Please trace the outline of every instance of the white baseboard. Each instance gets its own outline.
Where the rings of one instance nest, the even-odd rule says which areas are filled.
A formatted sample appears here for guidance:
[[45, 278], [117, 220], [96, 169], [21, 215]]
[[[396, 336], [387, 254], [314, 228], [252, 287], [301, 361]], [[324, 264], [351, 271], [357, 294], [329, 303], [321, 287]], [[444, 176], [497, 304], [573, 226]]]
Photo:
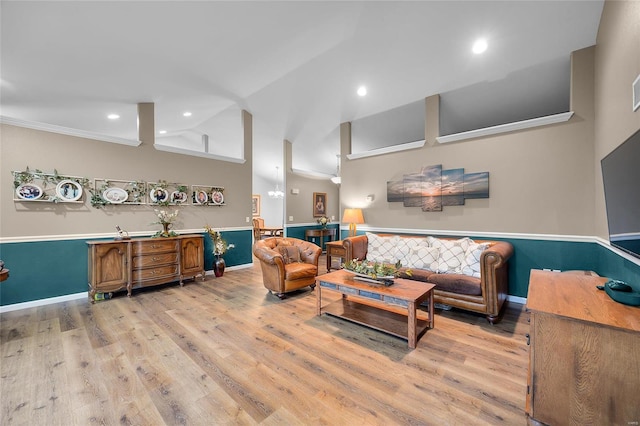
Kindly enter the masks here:
[[516, 296], [508, 295], [507, 297], [507, 301], [510, 302], [526, 305], [527, 299], [527, 298]]
[[42, 299], [27, 302], [12, 304], [10, 305], [0, 306], [0, 313], [4, 313], [18, 310], [42, 306], [69, 301], [81, 299], [88, 299], [88, 294], [85, 290], [85, 292], [78, 293], [55, 297], [52, 298]]

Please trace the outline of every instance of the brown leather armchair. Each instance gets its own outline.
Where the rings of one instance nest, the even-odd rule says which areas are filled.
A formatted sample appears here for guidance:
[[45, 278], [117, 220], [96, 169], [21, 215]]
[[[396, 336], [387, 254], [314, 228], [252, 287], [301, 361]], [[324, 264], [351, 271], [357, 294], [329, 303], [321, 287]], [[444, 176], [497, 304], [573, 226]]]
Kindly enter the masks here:
[[321, 254], [321, 248], [315, 244], [306, 241], [293, 238], [272, 237], [254, 242], [253, 253], [260, 262], [263, 278], [263, 284], [270, 292], [275, 294], [281, 299], [285, 299], [285, 293], [309, 286], [313, 289], [315, 285], [315, 278], [318, 273], [318, 261]]

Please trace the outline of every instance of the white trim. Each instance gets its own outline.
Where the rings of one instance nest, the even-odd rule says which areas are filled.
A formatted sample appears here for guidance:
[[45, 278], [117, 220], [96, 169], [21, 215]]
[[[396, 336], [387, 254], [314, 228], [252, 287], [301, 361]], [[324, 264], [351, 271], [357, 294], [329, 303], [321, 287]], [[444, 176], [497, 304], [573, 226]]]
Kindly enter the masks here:
[[84, 291], [86, 292], [65, 295], [44, 299], [34, 300], [32, 301], [0, 306], [0, 313], [4, 313], [18, 310], [42, 306], [69, 301], [77, 300], [82, 299], [88, 299], [88, 292]]
[[[636, 92], [640, 93], [640, 73], [636, 78], [632, 84], [632, 111], [635, 111], [634, 112], [640, 108], [640, 97], [639, 95], [636, 99]], [[636, 85], [638, 85], [638, 90], [636, 90]]]
[[391, 146], [357, 153], [353, 153], [346, 155], [347, 159], [352, 160], [369, 157], [391, 153], [404, 151], [412, 149], [422, 148], [425, 144], [425, 140], [410, 142]]
[[[92, 240], [110, 238], [114, 238], [117, 232], [111, 232], [109, 233], [77, 234], [61, 235], [46, 235], [32, 236], [10, 237], [0, 237], [0, 244], [35, 242], [74, 240]], [[178, 235], [199, 234], [203, 234], [207, 231], [203, 229], [180, 229], [175, 231]], [[155, 231], [128, 231], [130, 237], [149, 237], [155, 234]], [[241, 227], [236, 227], [214, 228], [222, 232], [229, 231], [253, 231], [252, 227], [245, 226]]]
[[620, 249], [611, 245], [610, 242], [603, 239], [599, 237], [594, 237], [594, 242], [608, 249], [613, 252], [617, 255], [635, 264], [640, 265], [640, 259], [639, 259]]
[[520, 130], [568, 121], [574, 113], [573, 111], [568, 112], [515, 122], [494, 126], [463, 132], [436, 137], [436, 141], [440, 143], [447, 143], [503, 133]]
[[314, 179], [323, 179], [328, 180], [334, 177], [336, 175], [319, 172], [307, 170], [299, 169], [292, 168], [291, 170], [293, 174], [294, 174]]
[[106, 135], [88, 131], [44, 123], [35, 122], [22, 120], [4, 116], [0, 116], [0, 123], [12, 125], [20, 127], [60, 134], [84, 138], [101, 141], [136, 147], [140, 145], [141, 141]]
[[[471, 235], [483, 238], [522, 239], [577, 242], [586, 242], [591, 243], [596, 242], [596, 237], [592, 236], [565, 235], [549, 234], [536, 234], [514, 233], [475, 231], [458, 231], [448, 230], [396, 228], [386, 228], [374, 227], [366, 225], [358, 225], [358, 230], [364, 230], [374, 232], [388, 233], [392, 234], [397, 233], [404, 234], [427, 235], [457, 236], [462, 237]], [[340, 230], [348, 230], [348, 226], [342, 224]]]
[[204, 152], [186, 149], [165, 145], [157, 144], [153, 144], [154, 148], [159, 151], [167, 152], [210, 159], [234, 163], [243, 164], [247, 161], [243, 158], [237, 158], [218, 155]]
[[527, 298], [517, 296], [507, 295], [507, 301], [524, 305], [526, 305], [527, 301]]

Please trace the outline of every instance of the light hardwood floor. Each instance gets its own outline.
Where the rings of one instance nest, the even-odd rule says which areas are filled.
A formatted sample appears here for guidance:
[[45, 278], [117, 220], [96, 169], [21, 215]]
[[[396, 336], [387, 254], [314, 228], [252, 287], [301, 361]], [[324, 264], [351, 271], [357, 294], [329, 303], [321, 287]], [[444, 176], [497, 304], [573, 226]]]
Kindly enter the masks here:
[[137, 292], [129, 299], [124, 294], [93, 305], [81, 300], [1, 314], [1, 425], [78, 425], [101, 424], [173, 425], [178, 424], [207, 425], [221, 424], [310, 425], [408, 424], [417, 425], [525, 425], [524, 410], [526, 386], [528, 316], [521, 305], [510, 304], [500, 324], [492, 326], [481, 316], [459, 311], [436, 311], [435, 326], [419, 340], [416, 350], [408, 350], [406, 341], [325, 315], [316, 317], [315, 291], [303, 290], [282, 301], [267, 292], [263, 285], [258, 262], [253, 268], [225, 272], [225, 277], [187, 282], [183, 288], [173, 285]]

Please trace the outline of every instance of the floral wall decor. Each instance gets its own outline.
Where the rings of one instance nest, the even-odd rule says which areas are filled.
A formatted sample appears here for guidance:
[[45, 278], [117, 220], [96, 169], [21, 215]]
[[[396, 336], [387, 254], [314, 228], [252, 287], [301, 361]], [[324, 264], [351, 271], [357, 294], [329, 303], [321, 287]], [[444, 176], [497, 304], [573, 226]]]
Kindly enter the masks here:
[[420, 207], [424, 212], [442, 211], [444, 206], [451, 206], [464, 205], [466, 199], [489, 198], [489, 172], [465, 173], [463, 168], [443, 170], [441, 165], [424, 166], [420, 172], [405, 174], [401, 180], [387, 182], [387, 202], [402, 202], [405, 207]]

